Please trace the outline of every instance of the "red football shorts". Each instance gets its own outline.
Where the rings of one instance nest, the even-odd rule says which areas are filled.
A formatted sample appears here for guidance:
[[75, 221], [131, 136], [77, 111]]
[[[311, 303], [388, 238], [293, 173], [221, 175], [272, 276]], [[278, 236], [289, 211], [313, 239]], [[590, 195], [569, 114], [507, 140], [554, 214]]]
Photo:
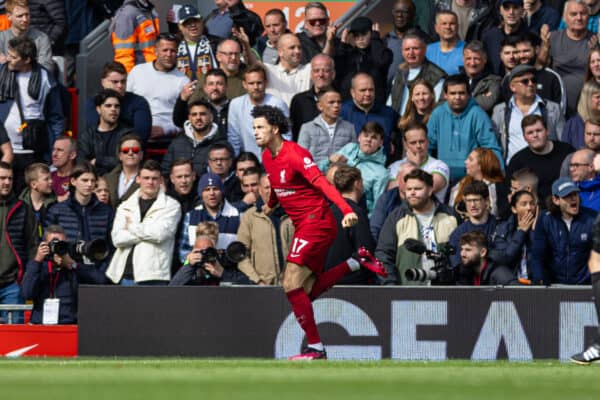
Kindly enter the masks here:
[[329, 249], [337, 234], [337, 224], [330, 209], [319, 217], [310, 215], [295, 227], [295, 231], [288, 256], [286, 260], [301, 266], [307, 267], [314, 273], [318, 275], [322, 272]]

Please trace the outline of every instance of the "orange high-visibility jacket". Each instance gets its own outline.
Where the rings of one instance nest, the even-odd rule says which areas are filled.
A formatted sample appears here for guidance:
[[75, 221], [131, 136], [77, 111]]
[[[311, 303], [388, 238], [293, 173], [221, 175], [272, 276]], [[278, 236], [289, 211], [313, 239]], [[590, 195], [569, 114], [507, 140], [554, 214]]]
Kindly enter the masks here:
[[135, 1], [126, 1], [124, 5], [118, 10], [113, 20], [111, 27], [111, 38], [114, 50], [114, 60], [122, 63], [128, 72], [137, 64], [155, 60], [155, 43], [160, 33], [158, 15], [154, 8], [150, 10], [145, 10], [140, 8], [135, 5]]

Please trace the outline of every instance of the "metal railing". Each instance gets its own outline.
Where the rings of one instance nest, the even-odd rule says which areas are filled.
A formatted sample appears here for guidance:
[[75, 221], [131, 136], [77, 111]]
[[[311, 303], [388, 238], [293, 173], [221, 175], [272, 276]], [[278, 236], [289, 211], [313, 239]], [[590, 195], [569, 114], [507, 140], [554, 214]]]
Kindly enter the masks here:
[[17, 312], [30, 311], [33, 309], [33, 305], [29, 304], [0, 304], [0, 311], [4, 311], [8, 312], [7, 315], [7, 321], [5, 321], [9, 324], [12, 324], [13, 318], [13, 312]]

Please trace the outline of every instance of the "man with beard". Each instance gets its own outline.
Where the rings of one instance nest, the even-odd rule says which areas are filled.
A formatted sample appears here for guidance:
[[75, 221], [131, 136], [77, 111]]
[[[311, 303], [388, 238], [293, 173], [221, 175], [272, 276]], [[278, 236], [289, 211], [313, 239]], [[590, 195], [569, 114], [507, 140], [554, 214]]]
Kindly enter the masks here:
[[533, 284], [590, 284], [590, 273], [587, 267], [588, 260], [592, 246], [592, 226], [597, 213], [592, 210], [582, 207], [578, 188], [570, 178], [558, 178], [552, 185], [552, 203], [548, 211], [540, 216], [536, 224], [532, 249], [532, 262], [531, 266], [532, 280]]
[[461, 263], [458, 267], [456, 281], [457, 285], [471, 285], [475, 286], [490, 285], [506, 285], [516, 280], [511, 270], [504, 266], [494, 264], [492, 260], [488, 258], [488, 241], [484, 233], [479, 231], [473, 231], [463, 234], [460, 238], [460, 259]]
[[[383, 263], [388, 275], [386, 279], [378, 278], [383, 285], [398, 285], [409, 284], [404, 274], [408, 268], [418, 268], [430, 271], [434, 263], [423, 255], [419, 255], [408, 250], [404, 244], [406, 239], [416, 238], [422, 242], [428, 250], [436, 251], [440, 245], [449, 241], [451, 234], [458, 225], [457, 220], [451, 208], [439, 202], [433, 195], [433, 177], [428, 173], [417, 169], [404, 176], [405, 186], [405, 201], [388, 215], [380, 232], [375, 256]], [[410, 281], [411, 285], [420, 283]]]

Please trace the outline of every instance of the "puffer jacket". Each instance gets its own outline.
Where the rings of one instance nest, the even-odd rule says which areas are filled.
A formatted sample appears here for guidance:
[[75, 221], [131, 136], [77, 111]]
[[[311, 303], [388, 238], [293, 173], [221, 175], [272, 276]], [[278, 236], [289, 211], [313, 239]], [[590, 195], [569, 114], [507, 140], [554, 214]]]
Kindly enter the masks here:
[[38, 29], [48, 35], [53, 46], [59, 44], [59, 40], [62, 39], [66, 29], [65, 0], [29, 0], [29, 4], [31, 19], [31, 26]]
[[328, 130], [321, 116], [320, 115], [311, 121], [304, 123], [300, 130], [298, 138], [298, 144], [308, 150], [311, 154], [315, 162], [318, 166], [332, 154], [339, 150], [348, 143], [355, 143], [357, 135], [353, 124], [340, 118], [336, 123], [333, 137], [330, 137]]
[[518, 222], [516, 216], [513, 214], [505, 221], [497, 225], [491, 248], [489, 249], [488, 258], [492, 260], [497, 264], [507, 266], [513, 271], [516, 276], [521, 267], [521, 259], [524, 248], [526, 250], [528, 278], [531, 275], [530, 268], [532, 261], [532, 253], [531, 248], [533, 241], [534, 229], [531, 229], [527, 232], [518, 229]]

